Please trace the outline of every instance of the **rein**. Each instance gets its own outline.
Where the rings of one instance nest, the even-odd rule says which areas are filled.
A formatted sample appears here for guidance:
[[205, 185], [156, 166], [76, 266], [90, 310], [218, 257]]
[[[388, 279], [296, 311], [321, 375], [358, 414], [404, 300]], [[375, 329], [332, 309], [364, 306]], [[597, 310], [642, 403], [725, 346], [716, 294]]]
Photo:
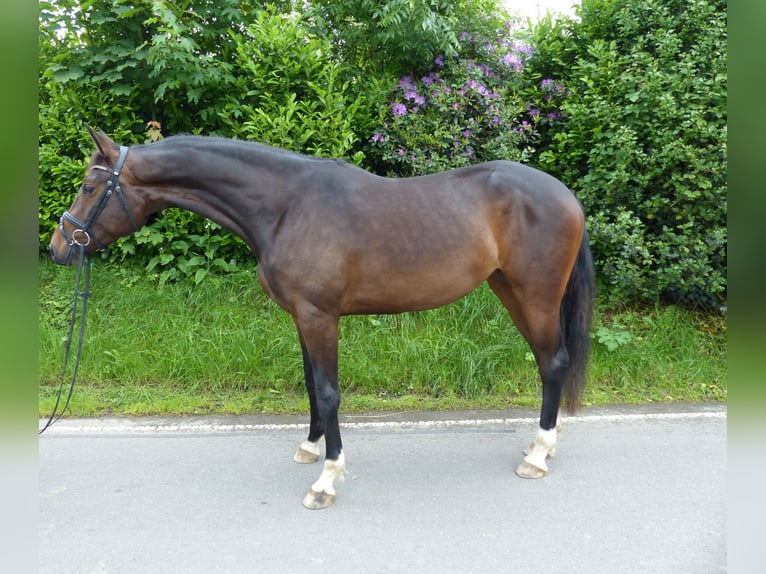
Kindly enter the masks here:
[[[64, 365], [60, 376], [61, 380], [57, 394], [56, 400], [50, 416], [43, 428], [38, 431], [40, 435], [55, 422], [61, 418], [66, 410], [73, 392], [79, 365], [84, 336], [84, 329], [87, 306], [87, 301], [90, 295], [90, 284], [91, 256], [84, 253], [87, 243], [78, 243], [81, 255], [74, 292], [73, 306], [68, 335], [65, 347]], [[77, 352], [69, 390], [64, 404], [60, 412], [58, 410], [62, 395], [75, 324], [77, 320], [78, 298], [82, 298], [82, 302]], [[84, 289], [80, 290], [83, 268], [85, 269]]]
[[[91, 255], [84, 252], [92, 240], [102, 252], [106, 247], [94, 237], [92, 227], [111, 196], [115, 193], [124, 211], [135, 230], [140, 229], [131, 214], [119, 183], [119, 176], [129, 148], [121, 145], [118, 159], [113, 169], [97, 166], [93, 167], [112, 173], [98, 201], [84, 222], [66, 210], [60, 219], [59, 228], [71, 247], [78, 247], [80, 256], [73, 300], [73, 306], [68, 335], [65, 347], [64, 365], [60, 376], [61, 380], [53, 410], [45, 425], [39, 431], [40, 435], [62, 417], [68, 406], [72, 395], [78, 371], [84, 337], [84, 331], [87, 303], [90, 293]], [[82, 298], [77, 351], [73, 372], [67, 396], [62, 408], [59, 410], [70, 353], [75, 324], [77, 320], [78, 299]], [[70, 236], [65, 229], [64, 220], [76, 226]], [[81, 290], [83, 268], [85, 270], [84, 285]]]

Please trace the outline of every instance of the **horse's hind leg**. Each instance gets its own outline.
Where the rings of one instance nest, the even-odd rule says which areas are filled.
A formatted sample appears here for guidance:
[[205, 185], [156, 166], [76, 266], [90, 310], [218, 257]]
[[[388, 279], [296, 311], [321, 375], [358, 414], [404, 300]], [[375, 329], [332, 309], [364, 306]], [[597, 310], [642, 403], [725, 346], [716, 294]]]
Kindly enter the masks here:
[[[345, 465], [338, 419], [338, 409], [340, 402], [340, 394], [338, 386], [338, 317], [328, 315], [319, 311], [312, 307], [307, 306], [294, 317], [301, 341], [304, 357], [304, 368], [311, 405], [311, 424], [308, 438], [298, 450], [294, 459], [318, 457], [317, 441], [324, 433], [326, 445], [326, 455], [322, 473], [303, 500], [303, 505], [310, 509], [321, 509], [330, 506], [335, 498], [334, 481], [343, 479]], [[314, 462], [311, 460], [299, 460], [299, 462]]]
[[563, 383], [568, 371], [568, 356], [562, 340], [559, 321], [559, 293], [547, 294], [542, 286], [525, 292], [535, 294], [522, 297], [522, 290], [513, 287], [500, 271], [496, 271], [489, 279], [489, 285], [507, 309], [518, 329], [529, 343], [538, 364], [543, 388], [543, 398], [538, 431], [533, 441], [525, 451], [525, 458], [515, 472], [523, 478], [542, 478], [548, 471], [546, 459], [555, 454], [557, 437], [560, 430], [559, 413]]

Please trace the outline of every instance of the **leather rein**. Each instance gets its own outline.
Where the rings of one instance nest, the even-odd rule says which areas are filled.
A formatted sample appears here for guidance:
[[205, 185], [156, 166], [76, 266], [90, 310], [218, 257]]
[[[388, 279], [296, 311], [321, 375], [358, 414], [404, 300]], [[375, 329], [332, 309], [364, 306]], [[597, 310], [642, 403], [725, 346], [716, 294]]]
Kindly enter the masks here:
[[[65, 347], [64, 365], [60, 376], [61, 380], [52, 412], [44, 426], [38, 431], [41, 434], [64, 415], [71, 398], [76, 380], [84, 337], [84, 329], [88, 298], [90, 297], [91, 255], [84, 252], [92, 240], [99, 250], [103, 251], [106, 247], [94, 237], [92, 227], [105, 207], [108, 200], [114, 193], [135, 230], [139, 228], [131, 214], [119, 183], [119, 176], [129, 149], [125, 146], [121, 146], [118, 159], [113, 169], [97, 165], [92, 168], [110, 172], [111, 176], [98, 201], [84, 222], [66, 210], [60, 219], [59, 228], [71, 247], [79, 248], [80, 260], [74, 293], [73, 306], [68, 335]], [[77, 321], [78, 301], [81, 297], [82, 302], [79, 325], [78, 347], [68, 394], [61, 410], [59, 411], [75, 325]], [[65, 229], [64, 220], [69, 222], [76, 227], [70, 235]], [[83, 280], [82, 273], [85, 268], [84, 286], [81, 287]]]

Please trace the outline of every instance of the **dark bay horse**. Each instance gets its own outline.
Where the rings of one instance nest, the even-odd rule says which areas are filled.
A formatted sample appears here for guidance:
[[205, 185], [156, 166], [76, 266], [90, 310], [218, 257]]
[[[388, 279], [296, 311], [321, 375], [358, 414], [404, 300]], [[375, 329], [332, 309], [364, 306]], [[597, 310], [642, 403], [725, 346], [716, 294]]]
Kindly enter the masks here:
[[264, 291], [294, 319], [303, 354], [305, 380], [310, 400], [310, 430], [293, 459], [306, 464], [319, 460], [319, 441], [324, 435], [326, 451], [323, 471], [302, 502], [310, 509], [325, 508], [335, 500], [334, 480], [343, 478], [345, 464], [338, 419], [338, 325], [340, 316], [352, 314], [384, 314], [435, 308], [460, 299], [486, 280], [532, 348], [542, 380], [542, 402], [539, 429], [516, 473], [525, 478], [542, 478], [547, 472], [546, 459], [555, 453], [560, 406], [575, 409], [585, 382], [594, 287], [593, 269], [582, 207], [568, 188], [550, 175], [518, 163], [497, 161], [411, 179], [386, 179], [338, 160], [309, 157], [259, 144], [216, 138], [175, 136], [156, 143], [126, 147], [115, 144], [106, 134], [88, 129], [97, 147], [74, 203], [63, 216], [49, 246], [53, 260], [61, 265], [78, 262], [83, 244], [88, 254], [142, 227], [151, 215], [171, 206], [189, 210], [213, 220], [242, 238], [257, 257], [259, 278]]

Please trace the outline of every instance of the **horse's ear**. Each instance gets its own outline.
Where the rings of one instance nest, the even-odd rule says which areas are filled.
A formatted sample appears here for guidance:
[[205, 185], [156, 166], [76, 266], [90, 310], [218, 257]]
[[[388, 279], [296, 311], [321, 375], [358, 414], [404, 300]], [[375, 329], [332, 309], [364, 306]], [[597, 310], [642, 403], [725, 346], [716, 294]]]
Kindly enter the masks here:
[[115, 157], [119, 151], [119, 145], [112, 141], [104, 131], [100, 129], [96, 133], [88, 124], [84, 124], [89, 134], [95, 143], [100, 153], [107, 158], [111, 158]]

